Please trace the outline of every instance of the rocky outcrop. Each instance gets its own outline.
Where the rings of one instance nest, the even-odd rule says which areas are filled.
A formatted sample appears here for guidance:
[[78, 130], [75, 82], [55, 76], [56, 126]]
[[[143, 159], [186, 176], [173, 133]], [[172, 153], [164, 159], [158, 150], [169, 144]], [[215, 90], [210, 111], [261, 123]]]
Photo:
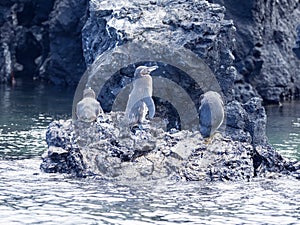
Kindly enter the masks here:
[[[229, 100], [232, 98], [232, 92], [233, 82], [236, 74], [235, 69], [231, 67], [234, 59], [232, 52], [235, 44], [231, 41], [234, 37], [235, 29], [233, 22], [229, 20], [224, 20], [224, 14], [225, 8], [215, 4], [210, 4], [206, 1], [201, 1], [195, 2], [191, 0], [183, 1], [152, 1], [124, 0], [116, 3], [112, 3], [105, 1], [93, 1], [90, 5], [90, 15], [83, 29], [83, 45], [86, 62], [89, 65], [93, 63], [97, 57], [101, 56], [107, 50], [131, 41], [137, 39], [144, 39], [150, 42], [159, 43], [173, 49], [184, 47], [193, 51], [208, 64], [219, 82], [225, 97]], [[175, 68], [167, 67], [166, 69], [156, 72], [161, 74], [165, 77], [179, 76]], [[122, 76], [132, 77], [133, 67], [121, 71]], [[110, 101], [104, 96], [100, 96], [103, 102]]]
[[157, 120], [144, 125], [143, 131], [136, 127], [130, 130], [123, 126], [124, 113], [108, 113], [99, 117], [95, 123], [88, 123], [65, 121], [53, 121], [48, 128], [46, 138], [48, 149], [43, 156], [43, 161], [40, 168], [46, 172], [53, 172], [66, 173], [77, 176], [96, 176], [104, 179], [129, 180], [168, 179], [195, 181], [226, 181], [249, 180], [257, 176], [269, 176], [276, 177], [287, 174], [300, 178], [300, 164], [296, 162], [290, 162], [284, 159], [273, 149], [269, 146], [258, 146], [254, 148], [250, 143], [233, 141], [229, 138], [224, 138], [219, 133], [209, 140], [204, 140], [198, 132], [172, 130], [168, 132], [164, 132]]
[[57, 84], [76, 84], [84, 72], [86, 67], [83, 57], [81, 41], [81, 31], [86, 13], [87, 7], [87, 0], [78, 1], [72, 0], [57, 1], [53, 0], [26, 0], [20, 1], [14, 0], [12, 1], [1, 1], [0, 6], [0, 69], [0, 82], [9, 82], [10, 80], [19, 78], [31, 80], [36, 79], [42, 79]]
[[[295, 48], [295, 43], [297, 39], [296, 28], [299, 23], [300, 15], [300, 5], [299, 1], [294, 1], [282, 0], [278, 1], [274, 0], [261, 1], [257, 0], [246, 1], [228, 0], [213, 0], [209, 2], [221, 3], [226, 9], [226, 17], [233, 20], [237, 28], [236, 43], [236, 48], [233, 53], [235, 57], [235, 65], [238, 71], [242, 75], [235, 81], [239, 87], [252, 85], [266, 103], [278, 103], [282, 100], [300, 95], [300, 76], [299, 72], [300, 66], [299, 60], [297, 57], [297, 45]], [[241, 95], [248, 101], [247, 94], [241, 93], [236, 88], [237, 95]]]
[[[120, 60], [124, 58], [133, 58], [136, 53], [148, 54], [138, 50], [127, 53], [117, 52], [109, 57], [111, 61], [106, 61], [101, 58], [109, 51], [113, 51], [118, 46], [130, 43], [137, 39], [160, 44], [166, 46], [174, 52], [182, 52], [181, 47], [189, 49], [205, 62], [209, 67], [220, 88], [227, 106], [234, 100], [234, 82], [239, 76], [233, 64], [234, 58], [233, 54], [234, 46], [235, 28], [232, 21], [224, 19], [224, 8], [216, 4], [210, 4], [206, 1], [195, 2], [190, 0], [180, 2], [174, 1], [154, 1], [150, 4], [146, 1], [129, 1], [125, 0], [114, 4], [104, 1], [92, 1], [90, 7], [90, 15], [83, 29], [83, 43], [85, 60], [88, 65], [95, 64], [99, 67], [106, 68], [107, 64], [114, 64], [115, 55], [119, 56]], [[265, 121], [265, 112], [259, 100], [252, 101], [251, 98], [258, 96], [254, 89], [251, 93], [246, 87], [245, 92], [249, 93], [244, 102], [250, 101], [256, 111], [248, 111], [251, 107], [245, 107], [245, 121], [241, 122], [248, 125], [236, 128], [230, 120], [226, 130], [227, 134], [231, 134], [234, 140], [251, 140], [256, 144], [264, 144], [265, 134], [264, 126], [260, 129], [253, 129], [257, 112]], [[213, 87], [204, 85], [196, 86], [194, 80], [188, 75], [176, 68], [176, 63], [171, 66], [158, 62], [159, 69], [153, 72], [153, 76], [162, 77], [173, 81], [185, 90], [198, 110], [199, 104], [199, 95]], [[99, 94], [98, 98], [105, 112], [111, 111], [113, 103], [124, 87], [132, 81], [133, 74], [135, 67], [146, 62], [137, 62], [122, 69], [111, 77]], [[162, 99], [154, 98], [158, 109], [158, 113], [172, 115], [168, 120], [171, 127], [180, 128], [180, 121], [173, 107], [165, 107], [167, 102]], [[228, 118], [237, 118], [241, 103], [235, 102], [226, 114]], [[99, 75], [104, 71], [98, 71]], [[199, 77], [203, 76], [199, 71]], [[238, 108], [232, 110], [233, 106]], [[102, 60], [97, 61], [97, 57]]]
[[[76, 91], [75, 98], [80, 98], [82, 90], [89, 85], [97, 89], [99, 82], [105, 82], [99, 91], [98, 99], [106, 114], [98, 118], [97, 122], [92, 124], [72, 123], [68, 121], [53, 122], [50, 126], [47, 135], [48, 150], [43, 157], [42, 170], [46, 172], [65, 172], [81, 176], [94, 174], [104, 178], [156, 179], [163, 178], [194, 180], [229, 180], [250, 179], [255, 176], [265, 175], [271, 172], [291, 174], [299, 177], [299, 166], [297, 162], [286, 161], [268, 144], [265, 133], [266, 115], [261, 98], [258, 97], [261, 93], [259, 88], [254, 89], [236, 69], [233, 65], [235, 59], [234, 52], [235, 28], [232, 21], [224, 19], [224, 8], [216, 4], [211, 4], [206, 1], [148, 1], [126, 0], [118, 2], [99, 1], [90, 1], [90, 14], [82, 30], [83, 44], [83, 52], [86, 64], [90, 66]], [[157, 127], [157, 121], [149, 124], [146, 129], [129, 131], [125, 129], [120, 120], [123, 114], [110, 112], [116, 99], [118, 104], [124, 104], [124, 99], [118, 99], [132, 79], [135, 68], [141, 64], [158, 65], [159, 69], [153, 72], [153, 80], [165, 81], [170, 80], [186, 92], [197, 110], [199, 106], [199, 96], [204, 92], [214, 88], [207, 80], [212, 73], [225, 100], [226, 119], [221, 137], [216, 137], [210, 143], [205, 143], [198, 131], [179, 130], [182, 120], [171, 103], [158, 96], [154, 98], [157, 111], [156, 116], [168, 121], [167, 132]], [[206, 63], [210, 69], [203, 79], [198, 79], [191, 71], [199, 71], [199, 77], [204, 67], [188, 70], [180, 70], [188, 65], [192, 67], [195, 63], [199, 66]], [[189, 63], [180, 56], [186, 53], [186, 48], [203, 61], [193, 60]], [[155, 60], [132, 61], [142, 54], [146, 56], [152, 52], [159, 53]], [[161, 83], [160, 89], [166, 92], [172, 97], [181, 99], [185, 96], [166, 88]], [[262, 56], [255, 47], [253, 51], [254, 56]], [[151, 43], [160, 49], [151, 51]], [[185, 111], [190, 112], [189, 108], [183, 104]], [[167, 56], [173, 56], [172, 60], [167, 60]], [[188, 53], [185, 58], [193, 59]], [[137, 40], [145, 45], [137, 45]], [[263, 47], [260, 43], [256, 47]], [[235, 65], [240, 69], [239, 64]]]

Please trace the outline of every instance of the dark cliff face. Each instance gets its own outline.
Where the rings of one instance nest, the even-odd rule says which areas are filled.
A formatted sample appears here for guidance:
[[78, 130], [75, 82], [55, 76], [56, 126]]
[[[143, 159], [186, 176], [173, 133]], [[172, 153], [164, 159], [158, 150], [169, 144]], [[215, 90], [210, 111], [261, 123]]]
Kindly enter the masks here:
[[[223, 87], [227, 86], [225, 93], [231, 92], [230, 75], [235, 81], [234, 96], [244, 103], [252, 97], [260, 95], [266, 103], [279, 103], [280, 100], [300, 95], [299, 58], [299, 38], [296, 33], [296, 28], [299, 24], [300, 12], [300, 1], [276, 0], [261, 1], [257, 0], [246, 1], [230, 0], [208, 0], [222, 5], [226, 7], [225, 18], [232, 19], [236, 28], [235, 37], [226, 32], [221, 43], [214, 40], [222, 35], [219, 29], [218, 34], [213, 33], [220, 28], [212, 28], [211, 24], [217, 25], [225, 9], [210, 5], [211, 9], [204, 17], [208, 22], [208, 27], [198, 26], [196, 21], [200, 19], [194, 12], [200, 9], [196, 7], [185, 8], [185, 3], [172, 1], [173, 7], [177, 7], [178, 15], [172, 14], [164, 22], [176, 35], [169, 39], [175, 39], [187, 48], [191, 49], [205, 60], [219, 77], [219, 80], [225, 79]], [[66, 0], [62, 1], [48, 0], [15, 0], [9, 1], [3, 0], [0, 4], [0, 44], [0, 82], [5, 82], [10, 80], [12, 76], [32, 79], [38, 78], [46, 80], [56, 84], [77, 84], [86, 67], [85, 63], [89, 64], [93, 62], [95, 56], [121, 42], [127, 38], [125, 30], [115, 28], [107, 24], [107, 18], [113, 14], [113, 9], [94, 10], [90, 15], [81, 35], [81, 30], [87, 18], [88, 0]], [[139, 21], [141, 10], [124, 7], [117, 16], [127, 18], [131, 21]], [[230, 70], [225, 71], [228, 66], [220, 68], [221, 58], [227, 57], [230, 65], [234, 55], [234, 64], [239, 73]], [[165, 4], [167, 3], [163, 1], [151, 1], [143, 6]], [[192, 17], [182, 13], [188, 9]], [[102, 38], [94, 38], [92, 43], [89, 36], [97, 36]], [[216, 54], [216, 48], [225, 50]], [[187, 33], [193, 38], [187, 38]], [[179, 32], [180, 28], [186, 32]], [[228, 58], [229, 53], [234, 54]], [[98, 21], [92, 21], [95, 17]], [[227, 72], [228, 76], [224, 76]]]
[[220, 3], [226, 7], [226, 17], [234, 20], [235, 26], [237, 27], [236, 44], [236, 48], [234, 54], [236, 58], [235, 65], [242, 77], [237, 81], [239, 87], [243, 84], [247, 85], [251, 84], [266, 103], [278, 103], [282, 100], [300, 95], [300, 63], [297, 57], [298, 41], [297, 42], [296, 28], [299, 23], [300, 15], [300, 5], [299, 1], [280, 0], [279, 1], [273, 0], [262, 1], [258, 0], [245, 1], [231, 0], [214, 0], [210, 2]]
[[297, 32], [296, 43], [294, 48], [293, 49], [294, 53], [296, 54], [299, 59], [300, 59], [300, 25], [299, 23], [296, 30]]
[[57, 1], [53, 0], [26, 0], [20, 1], [1, 1], [0, 6], [0, 44], [0, 82], [8, 82], [13, 78], [19, 78], [31, 80], [36, 79], [42, 79], [57, 84], [76, 84], [86, 68], [83, 58], [81, 43], [81, 29], [83, 25], [87, 7], [87, 0], [78, 1], [72, 0]]
[[87, 0], [69, 0], [65, 1], [55, 1], [54, 10], [51, 12], [49, 22], [49, 46], [50, 48], [49, 53], [39, 70], [39, 76], [47, 79], [56, 84], [65, 84], [74, 85], [78, 83], [78, 81], [86, 69], [85, 63], [83, 57], [83, 53], [81, 45], [81, 30], [85, 21], [85, 16], [87, 8]]

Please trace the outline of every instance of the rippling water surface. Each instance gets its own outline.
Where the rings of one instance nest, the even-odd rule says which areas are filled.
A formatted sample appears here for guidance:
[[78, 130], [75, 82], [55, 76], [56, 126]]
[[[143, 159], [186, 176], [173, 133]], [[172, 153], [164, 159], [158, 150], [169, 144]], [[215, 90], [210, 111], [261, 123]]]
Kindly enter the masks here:
[[[0, 224], [143, 224], [288, 224], [299, 224], [300, 212], [300, 198], [299, 181], [284, 177], [280, 180], [258, 179], [248, 182], [227, 183], [175, 182], [123, 183], [106, 182], [98, 179], [75, 179], [61, 174], [47, 174], [40, 172], [39, 165], [41, 161], [40, 157], [46, 149], [44, 138], [47, 125], [54, 119], [70, 118], [73, 91], [44, 85], [24, 85], [14, 87], [0, 86], [0, 180]], [[292, 158], [299, 158], [299, 103], [287, 104], [282, 109], [274, 108], [268, 109], [269, 117], [268, 133], [273, 144], [286, 155]], [[288, 110], [287, 114], [281, 110]]]
[[297, 101], [285, 102], [281, 107], [275, 106], [267, 106], [266, 109], [269, 116], [268, 119], [267, 133], [269, 140], [273, 145], [277, 149], [285, 156], [291, 158], [295, 158], [300, 160], [300, 102], [298, 99]]

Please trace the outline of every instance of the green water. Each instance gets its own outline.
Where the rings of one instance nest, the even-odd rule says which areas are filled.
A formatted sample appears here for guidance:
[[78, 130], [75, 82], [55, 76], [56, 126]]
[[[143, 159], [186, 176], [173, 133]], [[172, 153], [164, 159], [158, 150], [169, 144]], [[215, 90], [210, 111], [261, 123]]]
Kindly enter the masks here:
[[[277, 180], [263, 179], [255, 179], [250, 182], [223, 183], [185, 182], [174, 182], [150, 181], [146, 183], [122, 183], [106, 182], [96, 179], [76, 179], [60, 174], [45, 174], [40, 171], [41, 156], [46, 149], [45, 136], [47, 126], [53, 119], [70, 118], [74, 90], [43, 85], [22, 84], [13, 88], [4, 85], [0, 86], [0, 193], [0, 224], [131, 224], [151, 225], [156, 224], [284, 224], [299, 224], [300, 212], [300, 198], [299, 181], [286, 177]], [[268, 133], [270, 140], [276, 148], [286, 156], [299, 159], [299, 102], [285, 103], [284, 108], [268, 107]]]
[[48, 85], [37, 85], [33, 83], [27, 83], [25, 84], [19, 84], [13, 87], [2, 85], [0, 91], [0, 106], [1, 110], [0, 119], [0, 158], [9, 159], [16, 159], [40, 156], [44, 152], [46, 144], [45, 139], [45, 131], [49, 123], [55, 119], [62, 119], [70, 118], [74, 90], [69, 88], [59, 87], [55, 87]]
[[268, 115], [267, 126], [267, 135], [271, 144], [284, 156], [295, 159], [300, 160], [300, 100], [296, 101], [292, 101], [283, 103], [282, 107], [274, 106], [276, 105], [271, 106], [267, 106], [266, 109]]

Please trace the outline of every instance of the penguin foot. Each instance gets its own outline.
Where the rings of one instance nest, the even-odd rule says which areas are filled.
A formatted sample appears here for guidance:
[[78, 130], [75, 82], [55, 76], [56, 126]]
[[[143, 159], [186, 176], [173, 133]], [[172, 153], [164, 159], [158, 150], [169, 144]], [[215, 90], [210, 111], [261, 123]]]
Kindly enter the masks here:
[[132, 133], [136, 133], [138, 131], [148, 131], [150, 130], [150, 126], [141, 123], [137, 123], [139, 124], [136, 124], [130, 127], [130, 130]]
[[222, 137], [223, 137], [221, 133], [217, 131], [218, 132], [213, 133], [210, 137], [205, 138], [204, 143], [204, 144], [208, 145], [212, 143], [215, 139], [222, 139]]
[[139, 125], [138, 123], [138, 126], [140, 130], [144, 130], [144, 126], [140, 123]]
[[140, 128], [138, 124], [134, 124], [136, 125], [130, 126], [130, 130], [132, 133], [136, 133], [137, 130], [140, 130]]
[[135, 134], [136, 132], [141, 131], [146, 129], [144, 128], [143, 124], [139, 124], [141, 123], [137, 124], [136, 124], [130, 127], [130, 131]]
[[209, 145], [212, 141], [213, 138], [211, 137], [207, 137], [209, 138], [205, 138], [204, 143], [205, 145]]

